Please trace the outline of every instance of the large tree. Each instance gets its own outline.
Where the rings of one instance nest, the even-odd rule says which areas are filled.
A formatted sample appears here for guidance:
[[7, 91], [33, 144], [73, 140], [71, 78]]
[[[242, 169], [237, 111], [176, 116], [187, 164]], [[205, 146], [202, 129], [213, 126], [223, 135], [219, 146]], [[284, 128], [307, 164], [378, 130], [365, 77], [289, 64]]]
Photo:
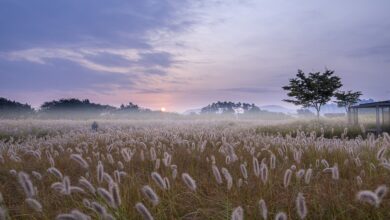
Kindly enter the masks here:
[[355, 104], [356, 104], [361, 100], [359, 99], [362, 94], [360, 91], [355, 92], [349, 91], [339, 91], [335, 93], [336, 100], [335, 103], [337, 103], [338, 107], [344, 107], [346, 111], [347, 112], [349, 108], [350, 107]]
[[295, 99], [284, 99], [284, 101], [298, 105], [305, 107], [303, 108], [313, 107], [317, 112], [317, 117], [319, 120], [320, 111], [322, 106], [329, 102], [334, 95], [336, 90], [340, 88], [342, 85], [340, 77], [334, 75], [334, 71], [326, 69], [324, 73], [318, 72], [311, 72], [306, 75], [302, 70], [298, 70], [298, 73], [295, 78], [290, 79], [289, 85], [282, 87], [284, 90], [288, 91], [287, 95]]

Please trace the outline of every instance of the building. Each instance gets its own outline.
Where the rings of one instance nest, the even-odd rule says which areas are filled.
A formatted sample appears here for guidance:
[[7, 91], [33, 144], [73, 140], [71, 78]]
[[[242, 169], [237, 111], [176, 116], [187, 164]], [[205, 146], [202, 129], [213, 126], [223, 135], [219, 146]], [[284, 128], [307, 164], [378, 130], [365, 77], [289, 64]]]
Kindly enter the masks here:
[[348, 120], [350, 124], [357, 125], [362, 124], [367, 125], [367, 132], [374, 132], [377, 134], [384, 132], [390, 132], [390, 100], [387, 101], [375, 102], [356, 105], [349, 108], [348, 113]]

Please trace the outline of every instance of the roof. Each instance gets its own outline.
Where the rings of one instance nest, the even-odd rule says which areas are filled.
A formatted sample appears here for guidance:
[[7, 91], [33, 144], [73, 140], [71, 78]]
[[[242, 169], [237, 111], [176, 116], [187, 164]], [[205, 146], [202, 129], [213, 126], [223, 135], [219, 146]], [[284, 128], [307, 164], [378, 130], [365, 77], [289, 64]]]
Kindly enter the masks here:
[[384, 107], [390, 107], [390, 100], [385, 101], [375, 102], [361, 104], [353, 106], [350, 107], [352, 108], [367, 108]]

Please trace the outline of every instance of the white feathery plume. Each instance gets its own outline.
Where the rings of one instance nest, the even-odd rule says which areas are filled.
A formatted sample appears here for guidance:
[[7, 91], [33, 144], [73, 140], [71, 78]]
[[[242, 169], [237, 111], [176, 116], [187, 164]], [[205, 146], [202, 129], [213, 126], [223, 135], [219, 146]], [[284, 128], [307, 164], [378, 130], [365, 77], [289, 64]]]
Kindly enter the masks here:
[[261, 164], [260, 173], [261, 179], [264, 184], [267, 182], [268, 178], [268, 168], [266, 164], [264, 163]]
[[332, 179], [334, 180], [338, 180], [339, 178], [339, 171], [338, 166], [336, 163], [332, 168]]
[[258, 177], [260, 176], [260, 172], [259, 163], [257, 158], [253, 157], [253, 167], [255, 176]]
[[158, 204], [159, 202], [159, 198], [158, 196], [150, 186], [146, 185], [144, 186], [143, 186], [141, 190], [145, 197], [146, 197], [151, 201], [154, 206]]
[[217, 166], [213, 164], [212, 167], [212, 171], [216, 181], [218, 184], [222, 184], [223, 182], [220, 172]]
[[167, 187], [164, 180], [163, 179], [160, 174], [156, 172], [152, 172], [151, 175], [151, 176], [154, 181], [161, 189], [166, 190], [167, 188]]
[[307, 212], [307, 208], [306, 204], [305, 199], [302, 193], [298, 193], [298, 195], [296, 199], [296, 207], [298, 215], [301, 218], [299, 219], [304, 219], [306, 217], [308, 210]]
[[25, 201], [28, 205], [31, 208], [35, 211], [38, 212], [42, 212], [42, 207], [41, 203], [40, 203], [36, 200], [31, 198], [27, 198]]
[[233, 179], [231, 175], [227, 169], [228, 168], [223, 168], [225, 167], [221, 168], [221, 171], [227, 183], [227, 189], [230, 190], [232, 188], [233, 184]]
[[138, 202], [135, 206], [136, 210], [141, 214], [144, 220], [154, 220], [153, 216], [151, 214], [147, 208], [142, 204], [144, 203]]
[[260, 199], [259, 204], [261, 215], [264, 220], [267, 220], [268, 215], [268, 211], [265, 201], [262, 199]]
[[380, 187], [379, 185], [375, 191], [376, 194], [379, 200], [379, 201], [383, 201], [382, 200], [386, 195], [388, 192], [388, 187], [385, 185], [380, 185]]
[[32, 174], [37, 180], [41, 180], [42, 179], [42, 175], [38, 172], [36, 171], [32, 171]]
[[240, 170], [242, 175], [244, 179], [247, 179], [248, 177], [247, 170], [245, 164], [241, 164], [240, 166]]
[[289, 186], [291, 179], [292, 171], [289, 169], [288, 168], [285, 172], [284, 176], [284, 180], [283, 183], [285, 188], [287, 188]]
[[19, 183], [22, 187], [26, 195], [26, 197], [30, 198], [35, 196], [36, 194], [36, 192], [28, 174], [22, 171], [21, 170], [18, 174], [18, 179]]
[[109, 193], [106, 189], [99, 187], [97, 190], [97, 192], [105, 201], [109, 206], [113, 208], [117, 208], [113, 197], [110, 192]]
[[66, 195], [70, 195], [71, 193], [71, 187], [70, 180], [68, 176], [65, 176], [63, 179], [62, 185], [63, 183], [63, 189], [62, 193]]
[[48, 172], [53, 175], [62, 180], [63, 176], [61, 172], [56, 168], [55, 167], [51, 167], [47, 169], [47, 173]]
[[80, 154], [72, 154], [71, 153], [70, 158], [73, 160], [79, 164], [79, 165], [85, 169], [88, 169], [89, 165], [87, 161], [84, 160]]
[[86, 188], [87, 190], [93, 194], [97, 193], [96, 192], [96, 190], [92, 183], [91, 183], [84, 177], [80, 177], [79, 182], [79, 184]]
[[183, 181], [187, 186], [190, 190], [195, 191], [196, 191], [197, 185], [196, 187], [196, 183], [191, 176], [187, 173], [183, 173], [182, 175], [182, 179]]
[[287, 220], [287, 216], [286, 213], [282, 212], [278, 212], [275, 217], [275, 220]]
[[117, 184], [113, 182], [112, 181], [109, 185], [109, 190], [113, 198], [113, 199], [115, 206], [115, 207], [119, 207], [121, 204], [121, 200], [118, 184]]
[[103, 181], [104, 169], [103, 165], [101, 161], [99, 161], [97, 167], [97, 179], [99, 183], [102, 183]]
[[313, 170], [310, 168], [308, 169], [307, 170], [305, 174], [305, 178], [303, 179], [305, 179], [305, 183], [308, 184], [309, 184], [311, 179]]
[[276, 156], [273, 154], [271, 154], [270, 159], [270, 169], [272, 170], [276, 168]]
[[244, 211], [242, 207], [240, 206], [239, 206], [235, 208], [234, 209], [232, 213], [231, 220], [243, 220], [244, 218]]
[[363, 190], [358, 192], [356, 197], [359, 201], [368, 203], [373, 206], [378, 207], [380, 202], [378, 197], [377, 194], [371, 191], [367, 190]]

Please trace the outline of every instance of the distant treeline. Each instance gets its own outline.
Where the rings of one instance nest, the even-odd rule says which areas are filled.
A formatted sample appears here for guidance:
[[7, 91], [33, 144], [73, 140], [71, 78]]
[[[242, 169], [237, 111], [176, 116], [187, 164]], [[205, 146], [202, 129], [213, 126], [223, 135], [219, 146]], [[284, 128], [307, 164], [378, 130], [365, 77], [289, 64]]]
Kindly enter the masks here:
[[[158, 111], [153, 111], [149, 109], [141, 107], [131, 102], [125, 105], [123, 104], [118, 108], [113, 106], [100, 104], [91, 102], [87, 99], [83, 100], [75, 99], [75, 98], [55, 100], [43, 103], [37, 111], [27, 104], [23, 104], [3, 98], [0, 98], [0, 118], [27, 118], [31, 117], [38, 118], [50, 118], [77, 119], [82, 118], [84, 119], [100, 117], [111, 118], [123, 118], [134, 117], [141, 118], [165, 117], [174, 118], [185, 117], [176, 113], [169, 113]], [[254, 104], [226, 102], [216, 102], [202, 108], [200, 114], [193, 114], [185, 116], [186, 118], [213, 117], [217, 116], [221, 117], [251, 117], [260, 115], [268, 118], [277, 119], [282, 119], [288, 117], [288, 116], [282, 113], [269, 112], [262, 110]]]
[[234, 113], [238, 114], [253, 113], [260, 113], [261, 111], [259, 107], [254, 104], [243, 103], [239, 102], [238, 103], [228, 102], [227, 101], [223, 102], [217, 101], [219, 102], [213, 103], [201, 109], [201, 113], [208, 113], [225, 114], [229, 114]]

